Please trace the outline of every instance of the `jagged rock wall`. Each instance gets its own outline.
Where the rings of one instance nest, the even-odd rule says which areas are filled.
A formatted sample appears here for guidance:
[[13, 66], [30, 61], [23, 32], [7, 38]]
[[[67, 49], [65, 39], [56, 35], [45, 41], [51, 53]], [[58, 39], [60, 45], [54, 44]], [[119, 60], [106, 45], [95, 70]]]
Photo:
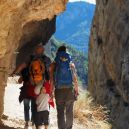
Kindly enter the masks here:
[[111, 110], [110, 114], [111, 118], [111, 122], [113, 123], [113, 129], [128, 129], [129, 127], [129, 72], [129, 1], [125, 0], [97, 0], [96, 10], [92, 27], [89, 48], [89, 63], [88, 88], [95, 100], [99, 103], [105, 105]]
[[35, 44], [34, 41], [38, 43], [42, 41], [45, 43], [55, 30], [55, 19], [54, 17], [60, 13], [65, 10], [65, 6], [67, 2], [67, 0], [0, 0], [0, 116], [2, 115], [3, 109], [3, 103], [4, 91], [6, 84], [8, 74], [12, 68], [16, 58], [17, 51], [21, 48], [27, 43], [30, 43]]

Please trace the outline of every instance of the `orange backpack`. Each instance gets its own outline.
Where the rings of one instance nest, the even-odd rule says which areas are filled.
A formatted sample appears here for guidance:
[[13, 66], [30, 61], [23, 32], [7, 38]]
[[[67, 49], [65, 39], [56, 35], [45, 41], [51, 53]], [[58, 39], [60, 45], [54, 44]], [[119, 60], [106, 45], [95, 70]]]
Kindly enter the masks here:
[[44, 80], [45, 69], [45, 65], [44, 62], [39, 59], [38, 59], [31, 61], [29, 69], [30, 77], [30, 81], [31, 79], [32, 84], [37, 84], [39, 82]]

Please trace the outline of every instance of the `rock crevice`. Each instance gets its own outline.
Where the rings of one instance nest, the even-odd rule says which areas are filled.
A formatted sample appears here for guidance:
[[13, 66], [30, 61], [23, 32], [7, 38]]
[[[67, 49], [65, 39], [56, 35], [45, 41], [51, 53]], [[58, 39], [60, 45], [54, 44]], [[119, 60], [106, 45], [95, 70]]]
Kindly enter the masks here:
[[121, 0], [97, 0], [97, 4], [95, 14], [91, 31], [91, 34], [89, 48], [89, 73], [88, 88], [92, 95], [98, 103], [105, 105], [111, 110], [110, 115], [112, 119], [113, 125], [113, 129], [128, 129], [129, 125], [127, 119], [129, 119], [129, 112], [128, 108], [129, 104], [129, 45], [128, 41], [129, 33], [129, 21], [128, 14], [129, 10], [128, 5], [129, 7], [129, 2]]

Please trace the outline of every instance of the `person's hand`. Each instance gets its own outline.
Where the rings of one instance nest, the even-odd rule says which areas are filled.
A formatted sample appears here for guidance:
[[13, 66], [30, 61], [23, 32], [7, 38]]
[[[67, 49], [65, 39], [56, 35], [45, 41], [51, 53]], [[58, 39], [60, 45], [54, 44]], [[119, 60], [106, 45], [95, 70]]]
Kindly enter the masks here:
[[42, 93], [44, 93], [45, 95], [46, 91], [45, 87], [44, 86], [42, 89]]
[[18, 82], [20, 85], [23, 81], [23, 77], [21, 75], [18, 80]]
[[54, 97], [54, 92], [52, 91], [50, 95], [50, 98], [53, 99]]
[[79, 95], [79, 90], [77, 85], [74, 89], [74, 92], [76, 93], [74, 93], [76, 97]]

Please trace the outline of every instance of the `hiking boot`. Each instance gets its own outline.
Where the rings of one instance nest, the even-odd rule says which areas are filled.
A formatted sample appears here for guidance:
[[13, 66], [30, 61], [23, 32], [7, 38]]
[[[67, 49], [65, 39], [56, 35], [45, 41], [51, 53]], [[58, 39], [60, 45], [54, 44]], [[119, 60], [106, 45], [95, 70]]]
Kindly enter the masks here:
[[26, 121], [24, 127], [24, 129], [28, 129], [29, 125], [29, 123], [30, 122]]
[[33, 127], [35, 125], [33, 121], [32, 124]]
[[31, 122], [31, 125], [32, 129], [38, 129], [35, 127], [35, 123], [33, 122]]
[[44, 129], [44, 126], [40, 126], [36, 129]]
[[32, 125], [32, 129], [39, 129], [34, 126], [36, 125]]
[[46, 127], [43, 129], [49, 129], [48, 125], [43, 126]]

